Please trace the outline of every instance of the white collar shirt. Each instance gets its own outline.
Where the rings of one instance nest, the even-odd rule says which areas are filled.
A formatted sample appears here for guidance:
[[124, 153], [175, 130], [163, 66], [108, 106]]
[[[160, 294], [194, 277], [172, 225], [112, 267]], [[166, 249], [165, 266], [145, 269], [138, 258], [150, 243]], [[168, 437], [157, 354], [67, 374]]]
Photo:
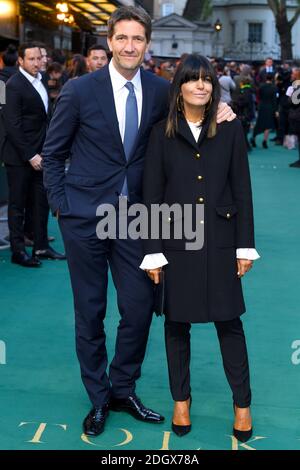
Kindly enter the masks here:
[[129, 91], [125, 86], [128, 81], [130, 81], [133, 85], [136, 98], [137, 102], [138, 114], [138, 125], [140, 126], [142, 110], [142, 89], [140, 68], [132, 79], [132, 80], [128, 80], [121, 75], [116, 69], [113, 63], [113, 60], [111, 60], [108, 67], [112, 85], [114, 99], [120, 134], [123, 143], [124, 139], [125, 130], [126, 108], [126, 102]]
[[27, 72], [21, 67], [19, 67], [19, 70], [26, 78], [36, 90], [39, 94], [43, 102], [46, 113], [48, 112], [48, 94], [42, 82], [42, 77], [40, 73], [37, 74], [37, 78], [33, 76]]

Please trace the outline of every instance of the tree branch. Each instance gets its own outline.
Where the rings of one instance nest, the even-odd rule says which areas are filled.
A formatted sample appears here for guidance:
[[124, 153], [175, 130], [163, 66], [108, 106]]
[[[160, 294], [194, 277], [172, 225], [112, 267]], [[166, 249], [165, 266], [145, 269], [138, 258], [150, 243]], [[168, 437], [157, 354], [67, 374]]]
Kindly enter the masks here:
[[268, 3], [275, 16], [278, 14], [279, 10], [279, 1], [277, 0], [267, 0]]
[[294, 15], [289, 22], [289, 24], [291, 27], [292, 28], [298, 19], [300, 15], [300, 6], [299, 6], [296, 11]]

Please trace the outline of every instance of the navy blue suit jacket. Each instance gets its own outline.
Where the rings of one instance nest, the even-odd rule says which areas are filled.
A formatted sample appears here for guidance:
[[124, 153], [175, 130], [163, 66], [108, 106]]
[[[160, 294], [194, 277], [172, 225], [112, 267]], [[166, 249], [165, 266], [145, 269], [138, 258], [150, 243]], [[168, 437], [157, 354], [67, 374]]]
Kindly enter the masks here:
[[[143, 98], [141, 122], [134, 152], [127, 162], [120, 134], [108, 66], [100, 70], [69, 81], [64, 87], [58, 99], [55, 111], [50, 124], [43, 150], [44, 183], [47, 190], [49, 203], [54, 214], [58, 209], [60, 215], [69, 219], [75, 230], [86, 236], [95, 232], [97, 206], [104, 203], [117, 204], [126, 174], [128, 185], [130, 202], [140, 202], [142, 197], [142, 176], [145, 151], [152, 126], [167, 115], [169, 82], [141, 69], [141, 78]], [[66, 158], [72, 159], [67, 175], [64, 171]]]

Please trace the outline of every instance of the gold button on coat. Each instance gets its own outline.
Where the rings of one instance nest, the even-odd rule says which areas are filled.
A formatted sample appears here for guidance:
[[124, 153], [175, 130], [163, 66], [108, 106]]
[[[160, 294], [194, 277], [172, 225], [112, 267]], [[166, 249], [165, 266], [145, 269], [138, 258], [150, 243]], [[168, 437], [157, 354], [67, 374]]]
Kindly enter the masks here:
[[202, 175], [198, 175], [197, 178], [198, 180], [202, 180], [203, 178], [203, 176]]
[[227, 213], [226, 216], [228, 218], [230, 218], [231, 214], [230, 216], [230, 213]]
[[203, 203], [204, 202], [204, 198], [200, 197], [199, 196], [198, 201], [199, 203]]
[[200, 153], [198, 153], [194, 156], [198, 159], [200, 158]]

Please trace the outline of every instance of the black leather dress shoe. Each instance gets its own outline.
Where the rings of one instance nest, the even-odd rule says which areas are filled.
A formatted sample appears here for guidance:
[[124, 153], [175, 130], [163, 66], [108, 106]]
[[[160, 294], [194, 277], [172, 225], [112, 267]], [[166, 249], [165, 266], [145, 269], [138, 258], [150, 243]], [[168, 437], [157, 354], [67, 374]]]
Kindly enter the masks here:
[[300, 160], [298, 160], [288, 165], [291, 167], [295, 167], [299, 168], [300, 166]]
[[35, 250], [34, 254], [39, 258], [54, 260], [65, 260], [66, 258], [65, 254], [63, 254], [56, 252], [53, 248], [49, 247], [47, 249], [41, 250]]
[[105, 422], [109, 412], [108, 404], [106, 404], [101, 407], [92, 408], [88, 415], [85, 418], [83, 422], [83, 428], [84, 434], [92, 437], [96, 437], [104, 431]]
[[30, 257], [25, 251], [21, 251], [19, 252], [13, 252], [11, 258], [11, 262], [15, 264], [18, 264], [24, 267], [32, 267], [37, 268], [35, 267], [39, 267], [43, 264], [34, 256]]
[[138, 420], [146, 422], [157, 423], [161, 423], [166, 419], [158, 413], [157, 413], [152, 410], [145, 407], [137, 396], [135, 394], [130, 396], [126, 399], [121, 399], [111, 398], [109, 405], [111, 411], [124, 411], [130, 414]]

